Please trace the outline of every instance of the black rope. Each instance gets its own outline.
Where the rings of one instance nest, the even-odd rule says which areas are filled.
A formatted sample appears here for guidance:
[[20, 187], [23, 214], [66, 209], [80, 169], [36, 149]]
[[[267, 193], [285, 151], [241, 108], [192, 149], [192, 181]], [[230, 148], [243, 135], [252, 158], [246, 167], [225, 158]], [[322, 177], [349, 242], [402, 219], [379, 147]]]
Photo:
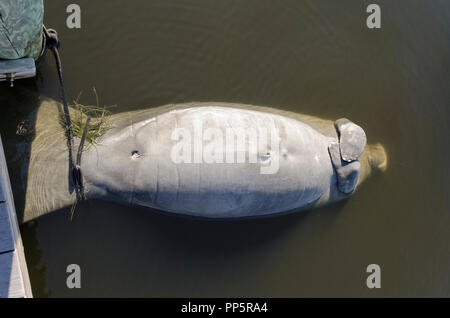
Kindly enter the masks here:
[[90, 121], [91, 117], [87, 117], [82, 136], [79, 146], [77, 155], [77, 159], [75, 164], [77, 176], [77, 180], [81, 180], [78, 184], [79, 188], [79, 194], [82, 200], [83, 198], [84, 200], [84, 186], [82, 180], [83, 180], [81, 168], [81, 161], [84, 144], [87, 134], [89, 126]]
[[[77, 200], [84, 199], [84, 191], [83, 180], [81, 170], [81, 157], [84, 145], [84, 143], [87, 133], [90, 120], [88, 116], [78, 150], [76, 163], [74, 159], [74, 137], [72, 123], [66, 98], [62, 65], [58, 49], [60, 46], [56, 31], [51, 29], [47, 29], [44, 25], [43, 29], [45, 37], [46, 47], [52, 51], [55, 58], [58, 74], [65, 119], [67, 139], [69, 152], [69, 161], [72, 177], [73, 186], [76, 192]], [[71, 215], [73, 216], [76, 202], [72, 208]]]

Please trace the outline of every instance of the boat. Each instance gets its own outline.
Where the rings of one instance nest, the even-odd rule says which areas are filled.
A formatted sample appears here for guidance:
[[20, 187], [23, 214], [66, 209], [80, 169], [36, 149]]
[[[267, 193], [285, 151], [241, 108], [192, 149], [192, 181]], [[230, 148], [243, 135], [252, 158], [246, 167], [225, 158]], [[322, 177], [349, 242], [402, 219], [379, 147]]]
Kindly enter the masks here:
[[0, 81], [8, 81], [12, 87], [15, 80], [33, 77], [36, 75], [36, 64], [45, 51], [45, 40], [43, 20], [44, 12], [43, 0], [2, 0], [0, 3]]

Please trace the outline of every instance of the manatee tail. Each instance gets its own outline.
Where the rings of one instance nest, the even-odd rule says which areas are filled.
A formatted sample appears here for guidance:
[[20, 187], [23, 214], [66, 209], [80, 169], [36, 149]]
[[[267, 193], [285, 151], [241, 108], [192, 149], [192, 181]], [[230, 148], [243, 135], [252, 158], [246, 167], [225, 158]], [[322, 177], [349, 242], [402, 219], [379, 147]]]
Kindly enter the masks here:
[[383, 172], [386, 171], [387, 167], [387, 157], [386, 152], [383, 146], [379, 143], [371, 145], [367, 145], [369, 163], [372, 168]]

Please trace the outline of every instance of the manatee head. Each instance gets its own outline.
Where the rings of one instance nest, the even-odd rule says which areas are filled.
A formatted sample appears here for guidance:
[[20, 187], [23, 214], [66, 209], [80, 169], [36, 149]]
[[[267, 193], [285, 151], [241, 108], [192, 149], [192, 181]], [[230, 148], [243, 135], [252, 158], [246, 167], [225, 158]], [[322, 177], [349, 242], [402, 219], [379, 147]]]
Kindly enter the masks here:
[[328, 147], [329, 152], [336, 174], [338, 195], [337, 200], [352, 194], [356, 187], [370, 175], [372, 171], [385, 171], [387, 167], [387, 159], [384, 147], [380, 144], [369, 145], [363, 128], [346, 118], [342, 118], [335, 121], [334, 125], [338, 137], [338, 141], [331, 142]]

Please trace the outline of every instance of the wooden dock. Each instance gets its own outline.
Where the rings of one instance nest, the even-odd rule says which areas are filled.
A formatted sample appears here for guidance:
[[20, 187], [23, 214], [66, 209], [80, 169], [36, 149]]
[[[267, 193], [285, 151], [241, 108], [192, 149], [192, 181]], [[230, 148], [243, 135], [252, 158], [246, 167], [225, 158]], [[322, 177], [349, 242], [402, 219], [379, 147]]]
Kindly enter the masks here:
[[10, 183], [2, 142], [0, 137], [0, 298], [31, 298], [32, 294], [30, 282], [20, 233]]

